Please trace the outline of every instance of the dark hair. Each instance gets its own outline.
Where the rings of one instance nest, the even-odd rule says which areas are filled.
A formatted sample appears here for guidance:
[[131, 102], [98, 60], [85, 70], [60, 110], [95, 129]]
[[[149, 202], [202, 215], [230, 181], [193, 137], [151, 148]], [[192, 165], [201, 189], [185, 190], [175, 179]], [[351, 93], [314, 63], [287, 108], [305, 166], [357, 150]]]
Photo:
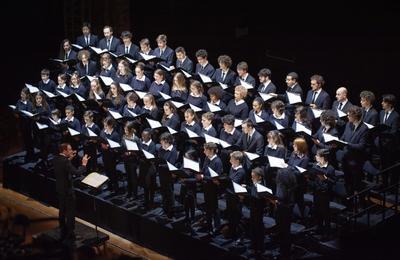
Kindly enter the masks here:
[[325, 83], [325, 82], [322, 76], [320, 75], [314, 74], [316, 75], [311, 76], [310, 80], [313, 81], [314, 79], [317, 83], [318, 84], [322, 87]]
[[91, 29], [91, 24], [88, 22], [83, 22], [82, 24], [82, 28], [85, 27], [87, 27], [90, 31]]
[[393, 108], [394, 107], [396, 102], [396, 97], [392, 94], [384, 94], [382, 97], [383, 102], [390, 104]]
[[224, 91], [223, 92], [222, 88], [216, 86], [212, 86], [214, 87], [209, 88], [207, 92], [207, 93], [209, 96], [214, 95], [218, 97], [219, 100], [223, 95]]
[[375, 100], [375, 96], [373, 92], [366, 90], [362, 91], [360, 94], [360, 98], [366, 99], [367, 100], [372, 104], [373, 104]]
[[270, 78], [271, 76], [271, 70], [267, 68], [263, 68], [259, 71], [258, 76], [261, 76]]
[[298, 78], [298, 74], [295, 72], [291, 72], [287, 74], [287, 76], [292, 78], [293, 79], [297, 82]]
[[254, 128], [254, 125], [253, 120], [252, 122], [250, 118], [248, 118], [242, 121], [242, 125], [246, 125], [248, 127]]
[[121, 34], [121, 38], [130, 38], [131, 40], [132, 36], [132, 33], [129, 31], [123, 31]]
[[356, 120], [360, 120], [362, 117], [362, 110], [363, 112], [362, 108], [353, 105], [353, 106], [350, 107], [348, 111], [348, 115], [354, 117]]
[[160, 141], [164, 141], [168, 143], [169, 144], [173, 144], [173, 137], [170, 133], [166, 132], [163, 132], [165, 133], [161, 134], [160, 139]]
[[212, 142], [207, 142], [209, 143], [205, 143], [203, 147], [204, 147], [204, 149], [210, 150], [214, 152], [215, 153], [217, 153], [218, 149], [218, 148], [217, 144], [216, 144]]
[[222, 117], [222, 123], [225, 124], [230, 125], [234, 125], [235, 119], [235, 117], [233, 115], [229, 114]]
[[327, 111], [323, 111], [320, 116], [320, 121], [325, 123], [327, 125], [331, 127], [335, 127], [336, 123], [336, 113], [334, 111], [330, 110], [325, 110]]
[[195, 55], [196, 57], [207, 58], [208, 56], [208, 54], [206, 50], [205, 49], [201, 49], [197, 51]]
[[247, 62], [243, 61], [238, 63], [236, 68], [238, 69], [236, 70], [243, 70], [247, 72], [248, 70], [248, 66]]
[[89, 118], [93, 119], [94, 115], [94, 114], [91, 110], [87, 110], [86, 112], [85, 110], [83, 117], [89, 117]]
[[184, 47], [179, 46], [179, 48], [178, 46], [175, 50], [175, 54], [176, 53], [180, 52], [186, 54], [186, 52], [184, 48]]
[[68, 149], [68, 145], [69, 146], [71, 145], [68, 143], [61, 143], [58, 147], [59, 153], [61, 153]]
[[226, 55], [220, 55], [218, 58], [218, 63], [221, 63], [225, 65], [225, 66], [229, 68], [232, 64], [232, 60], [230, 56]]
[[259, 177], [263, 178], [264, 174], [264, 171], [259, 167], [257, 167], [253, 169], [252, 170], [251, 172], [255, 174], [258, 178]]
[[75, 109], [74, 108], [72, 105], [67, 105], [65, 108], [65, 110], [70, 110], [68, 111], [74, 112]]
[[156, 39], [157, 43], [158, 41], [167, 42], [167, 36], [164, 34], [160, 34]]
[[113, 128], [115, 127], [116, 123], [115, 119], [110, 116], [107, 116], [103, 121], [103, 123], [107, 125], [112, 127]]
[[330, 154], [329, 149], [323, 148], [322, 149], [318, 149], [316, 152], [316, 156], [317, 154], [318, 156], [323, 158], [327, 161], [329, 161], [329, 156]]

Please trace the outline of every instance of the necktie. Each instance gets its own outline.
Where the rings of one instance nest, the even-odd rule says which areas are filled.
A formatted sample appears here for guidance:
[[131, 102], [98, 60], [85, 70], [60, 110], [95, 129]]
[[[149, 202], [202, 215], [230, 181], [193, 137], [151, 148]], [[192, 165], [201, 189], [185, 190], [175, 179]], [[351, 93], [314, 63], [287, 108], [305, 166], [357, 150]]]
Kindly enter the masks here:
[[343, 103], [341, 103], [340, 101], [338, 108], [340, 111], [342, 108]]
[[265, 92], [265, 91], [267, 87], [268, 86], [264, 84], [262, 89], [261, 92]]
[[64, 59], [65, 61], [68, 57], [68, 52], [66, 52], [65, 55]]
[[85, 67], [86, 75], [88, 75], [88, 64], [86, 64]]
[[109, 51], [110, 47], [110, 39], [107, 39], [107, 48]]
[[384, 118], [383, 123], [386, 123], [387, 120], [389, 115], [389, 112], [385, 112], [385, 114]]
[[247, 138], [247, 143], [249, 144], [251, 139], [251, 135], [248, 135]]
[[129, 53], [129, 49], [127, 45], [125, 51], [125, 54], [128, 54]]
[[313, 93], [313, 95], [311, 103], [314, 104], [316, 99], [317, 93], [315, 90]]
[[160, 58], [163, 54], [164, 50], [160, 49]]
[[86, 41], [86, 44], [88, 47], [89, 43], [89, 37], [87, 37], [89, 36], [85, 37]]
[[225, 77], [225, 72], [222, 72], [222, 81], [224, 81]]

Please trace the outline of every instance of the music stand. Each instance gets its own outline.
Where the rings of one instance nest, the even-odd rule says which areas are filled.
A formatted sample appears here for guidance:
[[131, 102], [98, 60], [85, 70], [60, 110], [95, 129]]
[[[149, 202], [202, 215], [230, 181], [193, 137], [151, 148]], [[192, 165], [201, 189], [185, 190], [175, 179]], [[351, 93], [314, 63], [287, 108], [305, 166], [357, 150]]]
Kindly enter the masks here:
[[[102, 185], [109, 180], [109, 178], [96, 172], [92, 172], [81, 181], [84, 184], [90, 187], [91, 187], [94, 192], [98, 192]], [[99, 241], [98, 230], [97, 226], [98, 218], [96, 208], [96, 198], [97, 197], [93, 196], [93, 208], [95, 216], [95, 224], [96, 238], [96, 242]]]

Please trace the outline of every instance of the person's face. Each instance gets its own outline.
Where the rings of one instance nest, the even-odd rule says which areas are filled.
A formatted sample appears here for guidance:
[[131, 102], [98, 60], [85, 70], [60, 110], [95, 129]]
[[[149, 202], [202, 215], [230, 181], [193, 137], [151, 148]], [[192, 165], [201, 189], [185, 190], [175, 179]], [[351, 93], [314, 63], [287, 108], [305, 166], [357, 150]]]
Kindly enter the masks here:
[[143, 71], [138, 67], [135, 68], [135, 73], [137, 77], [141, 78], [143, 75]]
[[92, 118], [88, 116], [85, 116], [84, 118], [85, 124], [90, 125], [92, 122]]
[[104, 30], [103, 28], [103, 33], [105, 38], [109, 39], [112, 35], [112, 33], [109, 28], [105, 28]]
[[57, 78], [58, 84], [59, 85], [61, 86], [65, 84], [65, 80], [64, 80], [60, 77]]
[[210, 97], [211, 102], [215, 103], [216, 102], [219, 100], [217, 95], [213, 94], [211, 94]]
[[185, 54], [182, 52], [178, 52], [177, 51], [176, 56], [178, 60], [183, 60], [185, 58]]
[[117, 95], [117, 87], [115, 85], [111, 85], [110, 88], [111, 92], [113, 95]]
[[313, 91], [317, 91], [319, 89], [319, 85], [316, 80], [311, 80], [310, 84], [311, 88]]
[[356, 121], [355, 117], [349, 114], [348, 115], [348, 121], [351, 123], [357, 122]]
[[157, 44], [160, 49], [164, 49], [166, 46], [166, 42], [162, 41], [157, 41]]
[[286, 83], [288, 87], [292, 87], [296, 82], [291, 76], [287, 76], [286, 79]]
[[89, 34], [90, 33], [90, 29], [86, 26], [85, 26], [83, 27], [82, 28], [82, 32], [84, 36], [85, 34], [85, 36]]
[[107, 58], [103, 59], [102, 58], [102, 62], [101, 60], [103, 68], [108, 68], [110, 66], [111, 62], [111, 60]]
[[382, 101], [381, 103], [383, 111], [384, 110], [390, 110], [391, 108], [390, 104], [388, 102]]
[[301, 114], [298, 112], [296, 112], [295, 115], [295, 120], [299, 122], [301, 121]]
[[150, 98], [146, 97], [143, 98], [143, 102], [145, 106], [146, 107], [150, 107], [151, 105]]
[[42, 104], [43, 99], [42, 96], [38, 95], [37, 94], [35, 98], [36, 104]]
[[298, 148], [296, 144], [294, 142], [293, 145], [293, 151], [296, 153], [298, 153]]
[[140, 44], [141, 51], [146, 52], [147, 52], [148, 48], [149, 50], [149, 45], [145, 44]]
[[74, 113], [72, 112], [74, 111], [69, 110], [65, 110], [66, 117], [69, 119], [72, 118]]
[[206, 128], [210, 126], [211, 122], [211, 121], [206, 118], [202, 117], [202, 120], [201, 121], [204, 128]]
[[212, 154], [211, 150], [204, 148], [204, 150], [203, 150], [205, 155], [209, 158], [211, 158], [213, 156], [213, 152]]
[[197, 60], [199, 64], [204, 65], [206, 63], [207, 59], [204, 58], [199, 56], [198, 58], [197, 56]]
[[118, 64], [118, 69], [121, 73], [125, 73], [125, 66], [121, 63]]
[[124, 130], [125, 135], [129, 135], [130, 134], [129, 131], [128, 126], [127, 128], [125, 125]]
[[27, 94], [26, 96], [25, 92], [21, 92], [20, 94], [21, 100], [25, 101], [26, 99], [27, 101]]
[[193, 85], [190, 86], [190, 91], [195, 94], [198, 95], [199, 93], [199, 91], [197, 87]]
[[262, 83], [266, 82], [266, 80], [267, 78], [263, 76], [259, 76], [259, 80], [261, 84]]
[[129, 46], [127, 45], [131, 44], [131, 38], [127, 37], [123, 37], [122, 40], [124, 44], [124, 45]]
[[318, 162], [316, 163], [323, 164], [325, 163], [325, 161], [323, 157], [318, 155], [317, 153], [315, 156], [315, 160]]
[[241, 69], [237, 69], [237, 72], [240, 77], [244, 76], [246, 73], [246, 71]]
[[172, 111], [170, 107], [171, 106], [165, 105], [163, 106], [164, 112], [167, 116], [171, 114], [172, 112]]
[[157, 83], [158, 81], [158, 83], [162, 81], [162, 77], [159, 75], [160, 74], [154, 73], [154, 78]]
[[63, 153], [66, 157], [70, 157], [73, 156], [74, 151], [73, 150], [71, 146], [72, 145], [68, 145], [66, 151], [65, 149]]
[[336, 93], [336, 97], [337, 101], [338, 101], [340, 102], [345, 100], [346, 96], [344, 92], [342, 91], [337, 90]]
[[65, 52], [72, 50], [71, 49], [71, 47], [70, 42], [66, 42], [63, 44], [63, 48]]
[[256, 101], [253, 101], [252, 106], [253, 104], [253, 109], [258, 112], [261, 111], [262, 105]]
[[230, 132], [233, 130], [234, 126], [232, 125], [230, 125], [226, 123], [224, 123], [223, 126], [225, 130], [225, 131]]
[[246, 125], [248, 124], [242, 124], [242, 129], [243, 133], [248, 134], [251, 132], [251, 128]]
[[224, 70], [224, 71], [228, 69], [228, 68], [225, 63], [220, 62], [219, 65], [220, 69]]
[[370, 107], [371, 104], [370, 103], [366, 98], [360, 98], [360, 103], [362, 108], [366, 108]]
[[77, 75], [76, 77], [75, 75], [71, 77], [71, 83], [74, 85], [78, 85], [78, 80]]
[[190, 113], [185, 113], [184, 116], [186, 122], [191, 123], [193, 121], [194, 117], [194, 115]]
[[160, 143], [163, 149], [167, 149], [170, 145], [169, 143], [164, 140], [161, 140]]
[[273, 145], [274, 145], [274, 141], [272, 137], [271, 136], [267, 136], [267, 140], [268, 144]]
[[280, 113], [278, 109], [276, 108], [272, 108], [272, 111], [274, 115], [280, 115]]
[[261, 177], [256, 174], [252, 172], [251, 175], [252, 182], [255, 183], [259, 182], [261, 179]]
[[87, 63], [89, 59], [90, 58], [86, 55], [84, 53], [81, 57], [83, 63]]
[[143, 141], [148, 142], [149, 141], [151, 136], [149, 132], [143, 131], [145, 132], [142, 132], [141, 136]]
[[240, 92], [241, 91], [235, 90], [234, 93], [234, 97], [235, 101], [238, 101], [242, 99]]
[[47, 81], [49, 79], [49, 75], [47, 74], [41, 74], [41, 78], [43, 81]]
[[96, 92], [97, 88], [97, 86], [96, 82], [91, 82], [90, 85], [91, 90], [94, 92]]
[[232, 157], [230, 158], [230, 162], [232, 166], [232, 167], [236, 167], [239, 166], [239, 161], [235, 159]]

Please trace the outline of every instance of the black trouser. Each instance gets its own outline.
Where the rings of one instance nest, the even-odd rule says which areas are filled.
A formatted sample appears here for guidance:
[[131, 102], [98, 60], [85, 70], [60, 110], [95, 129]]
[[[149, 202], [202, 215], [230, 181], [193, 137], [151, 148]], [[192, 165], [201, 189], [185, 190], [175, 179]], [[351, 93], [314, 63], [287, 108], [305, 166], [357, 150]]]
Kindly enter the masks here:
[[328, 228], [329, 230], [330, 224], [330, 219], [329, 196], [329, 192], [327, 191], [316, 191], [314, 194], [314, 210], [315, 220], [318, 226], [318, 228], [322, 231], [327, 231]]
[[74, 239], [75, 217], [75, 195], [76, 194], [73, 193], [69, 194], [58, 194], [59, 206], [59, 225], [61, 232], [61, 239]]
[[95, 143], [88, 141], [83, 146], [84, 155], [85, 154], [89, 154], [87, 155], [91, 158], [88, 161], [86, 168], [88, 173], [93, 172], [98, 170], [97, 161], [97, 146]]
[[103, 150], [103, 157], [104, 169], [106, 173], [107, 177], [109, 177], [110, 182], [109, 187], [114, 190], [117, 191], [119, 187], [118, 186], [118, 182], [116, 170], [116, 156], [114, 153], [114, 152], [107, 150]]
[[290, 231], [292, 212], [292, 205], [288, 204], [280, 203], [278, 203], [276, 213], [276, 223], [278, 228], [279, 236], [280, 249], [280, 253], [282, 257], [287, 257], [290, 255], [291, 241], [291, 235]]
[[263, 251], [264, 249], [264, 229], [265, 231], [263, 220], [263, 212], [262, 210], [258, 210], [250, 209], [250, 234], [251, 244], [253, 249], [259, 251]]
[[140, 176], [139, 179], [141, 180], [143, 188], [144, 188], [144, 205], [145, 207], [149, 207], [154, 201], [154, 196], [156, 185], [156, 178], [154, 165], [147, 163], [141, 163], [140, 166], [139, 172]]
[[162, 202], [164, 211], [167, 215], [168, 217], [172, 217], [173, 213], [174, 195], [173, 188], [173, 184], [172, 177], [167, 168], [163, 167], [159, 167], [160, 190], [162, 197]]
[[34, 148], [32, 134], [31, 120], [25, 118], [21, 118], [21, 131], [24, 144], [24, 147], [26, 151], [26, 159], [32, 159], [34, 155]]
[[137, 163], [136, 161], [129, 158], [124, 161], [125, 170], [127, 175], [127, 184], [128, 194], [133, 196], [135, 198], [137, 197], [138, 189], [138, 179], [136, 171], [137, 171]]
[[363, 168], [362, 170], [363, 165], [363, 161], [354, 160], [344, 157], [343, 160], [343, 167], [345, 183], [345, 187], [348, 195], [353, 195], [355, 191], [359, 191], [362, 190]]
[[242, 204], [239, 199], [237, 195], [228, 192], [226, 195], [227, 197], [226, 203], [227, 205], [227, 210], [229, 225], [232, 235], [234, 239], [238, 238], [240, 236], [239, 231], [239, 226], [240, 220], [242, 216]]

